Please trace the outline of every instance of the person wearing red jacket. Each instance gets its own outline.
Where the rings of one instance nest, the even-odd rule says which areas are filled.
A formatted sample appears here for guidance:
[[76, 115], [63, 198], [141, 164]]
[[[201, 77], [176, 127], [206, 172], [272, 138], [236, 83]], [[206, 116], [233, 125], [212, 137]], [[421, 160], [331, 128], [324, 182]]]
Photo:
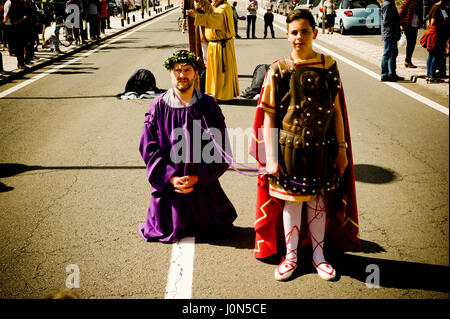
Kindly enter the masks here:
[[405, 67], [410, 68], [418, 68], [412, 62], [412, 57], [415, 47], [417, 40], [418, 29], [422, 26], [423, 22], [423, 5], [422, 0], [405, 0], [399, 12], [400, 17], [401, 29], [405, 34], [407, 42], [406, 47]]
[[445, 52], [449, 38], [449, 32], [448, 30], [450, 22], [450, 12], [449, 8], [450, 0], [441, 0], [432, 7], [428, 15], [429, 23], [429, 28], [427, 31], [428, 36], [427, 47], [428, 53], [429, 53], [427, 61], [427, 76], [429, 82], [439, 82], [441, 77], [442, 78], [446, 76], [446, 61]]

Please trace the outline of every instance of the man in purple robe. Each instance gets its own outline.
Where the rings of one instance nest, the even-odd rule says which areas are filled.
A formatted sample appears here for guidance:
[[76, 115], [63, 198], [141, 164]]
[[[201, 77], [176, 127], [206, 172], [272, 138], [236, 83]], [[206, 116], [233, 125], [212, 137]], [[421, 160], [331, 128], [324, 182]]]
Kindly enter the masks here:
[[156, 241], [172, 243], [186, 236], [207, 236], [219, 234], [229, 234], [233, 229], [233, 222], [237, 216], [235, 209], [223, 190], [218, 179], [229, 167], [225, 150], [230, 150], [224, 117], [218, 104], [212, 97], [196, 89], [194, 85], [199, 71], [203, 66], [200, 60], [190, 51], [179, 50], [163, 64], [170, 72], [173, 87], [154, 100], [146, 114], [139, 150], [146, 165], [147, 176], [151, 186], [151, 199], [146, 222], [139, 225], [140, 235], [148, 241]]

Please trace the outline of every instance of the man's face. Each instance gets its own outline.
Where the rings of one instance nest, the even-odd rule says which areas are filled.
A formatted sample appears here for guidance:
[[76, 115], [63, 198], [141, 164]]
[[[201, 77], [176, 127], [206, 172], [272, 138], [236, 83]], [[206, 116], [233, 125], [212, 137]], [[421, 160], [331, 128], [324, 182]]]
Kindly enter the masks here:
[[301, 50], [312, 50], [312, 44], [313, 40], [317, 37], [317, 30], [313, 30], [308, 19], [298, 19], [291, 22], [288, 26], [288, 30], [287, 34], [288, 40], [291, 44], [294, 50], [300, 51]]
[[176, 63], [171, 71], [171, 77], [173, 86], [177, 88], [180, 92], [184, 92], [188, 90], [193, 86], [198, 75], [198, 71], [193, 68], [193, 66], [188, 64], [184, 65], [180, 63]]

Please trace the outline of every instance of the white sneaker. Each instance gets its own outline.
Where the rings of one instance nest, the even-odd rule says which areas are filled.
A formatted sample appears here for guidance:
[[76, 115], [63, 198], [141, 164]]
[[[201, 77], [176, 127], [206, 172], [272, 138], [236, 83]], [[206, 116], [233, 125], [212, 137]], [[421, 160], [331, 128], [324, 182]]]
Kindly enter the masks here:
[[323, 279], [328, 281], [333, 280], [336, 276], [336, 272], [334, 268], [327, 262], [322, 262], [317, 265], [316, 266], [313, 260], [313, 265], [315, 268], [319, 276]]
[[284, 259], [278, 266], [275, 270], [275, 279], [281, 281], [288, 280], [292, 275], [292, 274], [297, 267], [297, 262], [292, 260], [286, 259]]

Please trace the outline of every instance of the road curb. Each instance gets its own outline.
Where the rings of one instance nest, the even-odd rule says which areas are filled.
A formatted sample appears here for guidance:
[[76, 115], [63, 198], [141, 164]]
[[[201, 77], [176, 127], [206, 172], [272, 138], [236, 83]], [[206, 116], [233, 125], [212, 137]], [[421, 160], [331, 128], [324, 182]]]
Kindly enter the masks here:
[[179, 5], [172, 4], [170, 8], [165, 5], [166, 9], [160, 13], [138, 22], [134, 23], [133, 25], [127, 26], [120, 30], [114, 33], [105, 36], [98, 40], [93, 41], [85, 44], [78, 47], [73, 48], [62, 54], [49, 58], [37, 63], [26, 69], [22, 70], [16, 69], [12, 71], [5, 72], [1, 75], [0, 81], [0, 85], [6, 84], [27, 74], [35, 71], [42, 68], [71, 56], [79, 52], [90, 48], [95, 45], [97, 45], [118, 35], [139, 26], [174, 10], [178, 9]]

